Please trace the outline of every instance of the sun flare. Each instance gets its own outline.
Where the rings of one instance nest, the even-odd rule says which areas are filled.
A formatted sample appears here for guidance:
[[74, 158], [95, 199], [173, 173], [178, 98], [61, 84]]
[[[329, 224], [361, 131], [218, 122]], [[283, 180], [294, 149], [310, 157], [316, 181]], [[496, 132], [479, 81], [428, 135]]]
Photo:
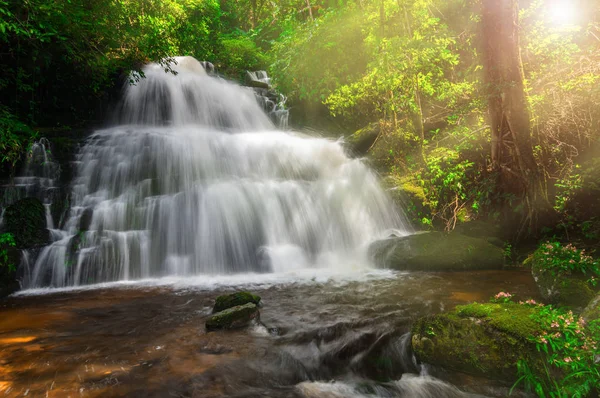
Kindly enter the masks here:
[[552, 22], [553, 23], [559, 26], [563, 26], [574, 25], [578, 18], [578, 14], [579, 10], [576, 2], [572, 0], [557, 0], [549, 5], [550, 9], [549, 15]]

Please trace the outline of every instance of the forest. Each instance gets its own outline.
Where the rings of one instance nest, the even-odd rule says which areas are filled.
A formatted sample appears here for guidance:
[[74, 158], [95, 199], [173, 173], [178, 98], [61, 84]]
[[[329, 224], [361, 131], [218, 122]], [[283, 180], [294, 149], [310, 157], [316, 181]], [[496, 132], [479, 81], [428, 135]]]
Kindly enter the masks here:
[[[146, 80], [144, 65], [155, 61], [168, 74], [177, 74], [175, 56], [189, 56], [214, 64], [217, 76], [244, 85], [247, 71], [267, 71], [273, 88], [286, 97], [292, 131], [340, 142], [349, 157], [362, 159], [375, 173], [412, 230], [480, 237], [489, 234], [507, 269], [531, 272], [542, 292], [538, 301], [503, 290], [482, 303], [468, 303], [429, 322], [424, 317], [413, 326], [413, 348], [424, 362], [431, 361], [465, 373], [492, 375], [499, 368], [512, 387], [543, 397], [594, 397], [600, 392], [600, 262], [600, 2], [591, 0], [7, 0], [0, 0], [0, 149], [0, 179], [8, 187], [23, 168], [34, 144], [43, 138], [52, 143], [55, 157], [69, 159], [91, 131], [106, 125], [126, 88]], [[465, 317], [485, 319], [505, 334], [496, 343], [514, 346], [513, 336], [524, 336], [517, 346], [533, 354], [514, 358], [474, 359], [472, 363], [460, 363], [428, 349], [425, 338], [452, 352], [451, 330]], [[13, 233], [0, 233], [0, 274], [14, 280], [18, 265], [8, 250], [20, 246]], [[11, 203], [3, 190], [2, 211]]]

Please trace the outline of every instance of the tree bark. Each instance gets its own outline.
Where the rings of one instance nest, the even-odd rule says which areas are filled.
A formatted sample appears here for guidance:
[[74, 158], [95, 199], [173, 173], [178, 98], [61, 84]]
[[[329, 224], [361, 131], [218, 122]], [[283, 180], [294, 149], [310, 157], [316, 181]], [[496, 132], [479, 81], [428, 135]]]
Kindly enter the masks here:
[[484, 45], [483, 52], [486, 83], [488, 87], [488, 102], [492, 135], [492, 147], [491, 152], [492, 168], [498, 175], [499, 188], [502, 193], [513, 194], [523, 199], [524, 208], [523, 221], [519, 233], [522, 234], [527, 228], [531, 233], [538, 225], [539, 214], [552, 211], [542, 184], [542, 177], [535, 160], [532, 147], [530, 118], [525, 90], [519, 38], [518, 4], [516, 0], [482, 0], [482, 20]]

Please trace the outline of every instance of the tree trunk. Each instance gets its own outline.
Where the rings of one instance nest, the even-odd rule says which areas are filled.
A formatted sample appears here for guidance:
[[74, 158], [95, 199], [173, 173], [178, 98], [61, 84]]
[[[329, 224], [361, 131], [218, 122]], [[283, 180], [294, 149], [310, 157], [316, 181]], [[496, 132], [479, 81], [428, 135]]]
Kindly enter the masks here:
[[531, 232], [538, 227], [539, 213], [550, 213], [552, 209], [548, 201], [542, 182], [542, 177], [535, 161], [532, 145], [530, 120], [525, 90], [519, 39], [518, 5], [516, 0], [483, 0], [482, 20], [484, 47], [483, 51], [486, 82], [488, 87], [490, 122], [492, 133], [492, 169], [499, 174], [499, 188], [502, 193], [512, 194], [523, 199], [523, 221], [518, 233]]

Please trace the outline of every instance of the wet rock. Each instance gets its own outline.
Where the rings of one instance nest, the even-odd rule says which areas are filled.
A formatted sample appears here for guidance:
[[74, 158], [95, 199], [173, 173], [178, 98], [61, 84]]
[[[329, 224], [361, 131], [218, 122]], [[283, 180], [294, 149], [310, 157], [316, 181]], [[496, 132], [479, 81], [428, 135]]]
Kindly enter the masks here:
[[403, 237], [386, 239], [374, 242], [369, 248], [369, 254], [377, 266], [384, 268], [389, 268], [397, 270], [434, 271], [474, 270], [495, 269], [503, 268], [504, 260], [503, 252], [500, 248], [483, 239], [467, 236], [453, 232], [449, 233], [435, 232], [426, 232]]
[[414, 324], [412, 332], [412, 346], [417, 359], [423, 363], [433, 364], [452, 370], [512, 382], [517, 380], [517, 362], [522, 359], [533, 365], [534, 371], [543, 372], [543, 361], [541, 354], [537, 352], [535, 343], [530, 342], [528, 338], [538, 331], [537, 324], [530, 318], [534, 309], [516, 304], [474, 304], [459, 306], [453, 312], [421, 318]]
[[541, 295], [547, 303], [563, 305], [581, 309], [587, 306], [594, 297], [597, 290], [587, 282], [588, 277], [581, 273], [568, 275], [559, 274], [553, 274], [553, 272], [541, 266], [533, 259], [531, 262], [532, 275], [537, 285]]
[[594, 320], [600, 320], [600, 293], [593, 298], [581, 314], [585, 321], [589, 323]]
[[359, 156], [365, 156], [370, 148], [375, 142], [380, 133], [380, 128], [378, 123], [372, 123], [365, 127], [356, 131], [345, 140], [350, 150], [354, 155]]
[[261, 297], [245, 291], [219, 296], [215, 299], [215, 304], [213, 308], [213, 313], [217, 313], [236, 306], [244, 305], [248, 303], [252, 303], [258, 306], [260, 302]]
[[253, 321], [259, 319], [259, 310], [255, 303], [247, 303], [247, 304], [236, 306], [214, 314], [207, 319], [205, 324], [207, 331], [222, 329], [232, 329], [241, 328], [249, 325]]
[[84, 209], [80, 217], [79, 222], [79, 230], [84, 232], [89, 230], [92, 222], [93, 216], [93, 208], [88, 208]]
[[13, 235], [17, 248], [24, 249], [41, 246], [48, 244], [50, 240], [50, 236], [49, 232], [46, 228], [46, 211], [44, 205], [37, 198], [25, 198], [16, 202], [7, 208], [4, 215], [4, 227], [5, 231]]
[[398, 208], [404, 213], [415, 229], [422, 229], [424, 225], [424, 220], [431, 220], [432, 216], [432, 210], [431, 205], [427, 199], [424, 189], [413, 177], [403, 177], [401, 178], [390, 178], [386, 180], [385, 185], [390, 196]]

